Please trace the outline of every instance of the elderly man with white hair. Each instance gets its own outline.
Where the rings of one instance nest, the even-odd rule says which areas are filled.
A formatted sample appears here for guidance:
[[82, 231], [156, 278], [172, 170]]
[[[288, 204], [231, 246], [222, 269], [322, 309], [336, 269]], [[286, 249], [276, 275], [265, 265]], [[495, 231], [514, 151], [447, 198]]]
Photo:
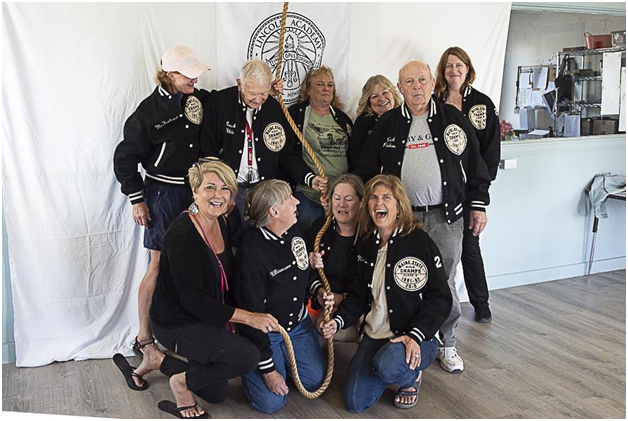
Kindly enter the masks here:
[[236, 199], [237, 207], [243, 212], [244, 194], [260, 181], [281, 178], [293, 184], [304, 183], [318, 191], [326, 189], [327, 179], [316, 175], [310, 170], [294, 147], [295, 140], [277, 100], [271, 96], [275, 92], [272, 84], [273, 76], [269, 65], [261, 60], [249, 60], [243, 65], [236, 86], [217, 91], [212, 91], [209, 103], [206, 107], [203, 132], [203, 150], [208, 155], [219, 157], [232, 167], [236, 174], [240, 192]]
[[465, 200], [465, 189], [470, 208], [470, 228], [477, 237], [485, 227], [487, 220], [485, 212], [489, 202], [490, 177], [486, 166], [479, 154], [479, 142], [468, 119], [454, 107], [432, 97], [435, 84], [429, 66], [415, 60], [404, 65], [399, 72], [398, 88], [405, 102], [399, 107], [383, 115], [372, 131], [365, 144], [356, 172], [366, 181], [380, 172], [400, 177], [410, 198], [414, 215], [424, 223], [426, 231], [436, 244], [442, 255], [442, 262], [436, 262], [444, 267], [453, 299], [451, 313], [440, 329], [441, 345], [438, 350], [437, 356], [443, 369], [449, 372], [462, 372], [465, 365], [456, 350], [457, 341], [455, 330], [461, 313], [461, 309], [454, 283], [456, 267], [461, 258], [463, 233], [463, 204]]

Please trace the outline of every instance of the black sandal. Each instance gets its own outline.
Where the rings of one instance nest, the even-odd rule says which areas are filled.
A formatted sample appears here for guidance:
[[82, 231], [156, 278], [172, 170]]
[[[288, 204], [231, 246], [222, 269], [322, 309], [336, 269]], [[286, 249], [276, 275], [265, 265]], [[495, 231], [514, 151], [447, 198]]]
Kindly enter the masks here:
[[[122, 354], [117, 353], [113, 356], [113, 360], [116, 365], [123, 375], [126, 381], [128, 386], [133, 390], [139, 391], [144, 390], [148, 388], [148, 382], [145, 380], [138, 374], [134, 372], [135, 368], [131, 366], [126, 359]], [[141, 386], [138, 386], [132, 378], [137, 378], [141, 380], [142, 384]]]
[[181, 412], [187, 410], [193, 409], [198, 407], [198, 403], [195, 402], [195, 404], [190, 406], [181, 407], [177, 407], [175, 403], [170, 401], [165, 400], [158, 403], [158, 408], [163, 411], [175, 416], [181, 419], [199, 419], [212, 418], [206, 411], [204, 413], [194, 417], [186, 417], [182, 416]]
[[143, 358], [143, 348], [147, 346], [148, 345], [153, 344], [155, 341], [154, 337], [151, 337], [147, 339], [140, 341], [138, 341], [138, 337], [136, 335], [135, 340], [132, 349], [133, 353], [139, 358]]

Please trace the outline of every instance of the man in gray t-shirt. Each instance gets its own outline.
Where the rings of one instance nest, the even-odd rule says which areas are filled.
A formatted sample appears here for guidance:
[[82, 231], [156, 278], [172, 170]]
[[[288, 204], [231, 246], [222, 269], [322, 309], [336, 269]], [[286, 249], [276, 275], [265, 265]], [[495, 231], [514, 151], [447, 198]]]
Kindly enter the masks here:
[[[405, 186], [412, 205], [422, 207], [438, 205], [442, 203], [442, 179], [433, 140], [427, 122], [427, 113], [420, 116], [413, 116], [408, 137], [406, 142], [403, 163], [400, 177]], [[421, 177], [416, 177], [418, 172]]]

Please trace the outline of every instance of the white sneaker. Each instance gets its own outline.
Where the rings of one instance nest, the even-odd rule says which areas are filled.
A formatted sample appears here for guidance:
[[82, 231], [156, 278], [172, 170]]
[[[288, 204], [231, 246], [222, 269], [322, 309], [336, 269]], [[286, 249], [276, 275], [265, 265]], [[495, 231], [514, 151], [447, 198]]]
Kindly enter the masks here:
[[446, 371], [452, 373], [456, 373], [464, 371], [464, 364], [462, 358], [458, 355], [455, 347], [439, 347], [437, 353], [436, 359], [438, 359], [442, 368]]

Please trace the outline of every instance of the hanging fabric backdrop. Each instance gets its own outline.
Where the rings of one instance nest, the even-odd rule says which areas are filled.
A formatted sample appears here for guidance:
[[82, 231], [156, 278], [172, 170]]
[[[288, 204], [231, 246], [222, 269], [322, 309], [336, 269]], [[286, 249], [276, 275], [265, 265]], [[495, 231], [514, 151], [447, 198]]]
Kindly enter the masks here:
[[[69, 359], [110, 358], [116, 351], [129, 355], [131, 341], [137, 331], [137, 290], [147, 264], [147, 254], [142, 245], [143, 232], [132, 222], [130, 205], [113, 176], [112, 153], [122, 137], [123, 122], [152, 90], [161, 54], [177, 44], [189, 45], [212, 70], [202, 75], [197, 86], [206, 90], [234, 85], [242, 63], [249, 57], [259, 57], [276, 64], [272, 51], [277, 33], [277, 14], [281, 13], [282, 3], [229, 4], [197, 3], [3, 3], [3, 188], [14, 311], [17, 366], [36, 366]], [[362, 86], [368, 77], [380, 72], [396, 83], [398, 68], [411, 59], [426, 61], [434, 70], [441, 52], [451, 45], [460, 45], [469, 53], [479, 74], [475, 86], [499, 103], [510, 3], [402, 3], [304, 4], [291, 4], [284, 70], [287, 100], [292, 101], [307, 66], [325, 64], [332, 67], [347, 113], [353, 117]]]
[[[292, 3], [288, 11], [284, 44], [284, 56], [282, 60], [282, 77], [284, 81], [284, 101], [288, 107], [297, 102], [299, 89], [306, 72], [323, 64], [332, 68], [339, 93], [346, 98], [349, 40], [349, 27], [346, 20], [339, 17], [350, 16], [350, 5], [345, 3]], [[216, 12], [217, 22], [217, 60], [220, 65], [217, 76], [218, 87], [233, 86], [244, 59], [261, 59], [267, 61], [275, 74], [281, 25], [282, 11], [280, 4], [218, 3]], [[234, 21], [239, 27], [234, 31]]]

